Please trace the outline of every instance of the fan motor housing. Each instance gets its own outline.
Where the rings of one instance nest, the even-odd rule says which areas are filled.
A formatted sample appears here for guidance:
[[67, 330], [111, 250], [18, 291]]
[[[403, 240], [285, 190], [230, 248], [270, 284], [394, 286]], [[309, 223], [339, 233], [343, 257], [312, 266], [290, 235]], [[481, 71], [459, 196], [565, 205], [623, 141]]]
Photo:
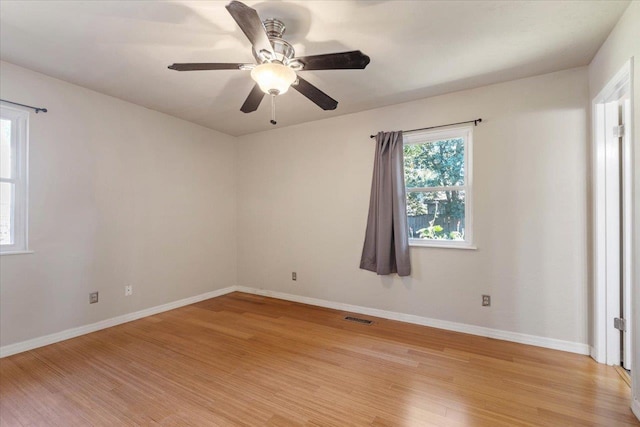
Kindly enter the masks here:
[[263, 21], [264, 27], [273, 48], [275, 54], [275, 58], [268, 58], [264, 55], [255, 51], [255, 49], [252, 49], [254, 56], [259, 63], [277, 61], [283, 64], [288, 65], [290, 61], [295, 57], [295, 51], [292, 45], [281, 38], [285, 31], [286, 28], [283, 22], [274, 18], [270, 18]]

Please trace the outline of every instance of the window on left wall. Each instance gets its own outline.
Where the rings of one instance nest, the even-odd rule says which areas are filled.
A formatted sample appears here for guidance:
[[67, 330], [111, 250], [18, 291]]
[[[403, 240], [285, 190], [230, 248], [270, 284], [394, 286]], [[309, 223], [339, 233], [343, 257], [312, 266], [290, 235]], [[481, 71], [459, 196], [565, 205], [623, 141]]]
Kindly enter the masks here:
[[0, 254], [23, 253], [28, 251], [28, 126], [29, 112], [1, 105], [0, 110]]

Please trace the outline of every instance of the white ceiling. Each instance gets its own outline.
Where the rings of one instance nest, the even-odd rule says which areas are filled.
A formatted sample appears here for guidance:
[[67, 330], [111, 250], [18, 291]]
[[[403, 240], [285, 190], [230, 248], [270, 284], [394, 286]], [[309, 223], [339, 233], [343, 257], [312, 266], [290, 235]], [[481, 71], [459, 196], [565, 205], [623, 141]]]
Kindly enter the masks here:
[[[366, 70], [307, 71], [300, 75], [340, 102], [336, 111], [323, 111], [293, 89], [278, 98], [278, 126], [285, 126], [407, 101], [449, 92], [588, 64], [627, 6], [627, 1], [342, 1], [245, 1], [264, 18], [273, 17], [282, 19], [288, 27], [284, 38], [293, 44], [298, 55], [311, 55], [359, 49], [372, 58]], [[166, 68], [172, 62], [253, 62], [249, 43], [224, 7], [227, 1], [2, 1], [0, 5], [0, 59], [73, 83], [233, 135], [239, 135], [269, 129], [270, 103], [265, 99], [256, 113], [244, 114], [238, 110], [254, 84], [247, 71], [215, 71], [175, 72]]]

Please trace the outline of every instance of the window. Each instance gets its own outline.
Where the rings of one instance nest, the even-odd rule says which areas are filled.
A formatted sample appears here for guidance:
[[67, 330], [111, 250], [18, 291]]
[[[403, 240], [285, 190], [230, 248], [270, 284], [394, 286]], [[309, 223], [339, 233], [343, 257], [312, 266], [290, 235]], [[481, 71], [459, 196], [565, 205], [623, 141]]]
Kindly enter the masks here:
[[409, 133], [404, 136], [404, 170], [407, 199], [407, 210], [410, 245], [464, 248], [473, 248], [471, 206], [472, 197], [471, 176], [472, 142], [472, 127], [462, 127], [453, 129], [424, 131]]
[[28, 189], [27, 180], [27, 157], [28, 149], [27, 144], [28, 116], [27, 112], [2, 105], [0, 109], [0, 254], [27, 252], [28, 248], [27, 243], [27, 204], [28, 198], [27, 193]]

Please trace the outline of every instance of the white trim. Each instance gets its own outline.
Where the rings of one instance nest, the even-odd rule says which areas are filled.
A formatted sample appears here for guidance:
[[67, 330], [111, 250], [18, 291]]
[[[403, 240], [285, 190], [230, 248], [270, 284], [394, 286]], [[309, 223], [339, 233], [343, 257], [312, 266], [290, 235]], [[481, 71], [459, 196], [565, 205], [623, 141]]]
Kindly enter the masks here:
[[519, 343], [585, 355], [589, 355], [590, 346], [586, 344], [513, 332], [466, 324], [395, 312], [336, 302], [273, 291], [242, 286], [237, 286], [236, 290], [242, 292], [249, 293], [317, 306], [355, 313], [362, 314], [447, 330]]
[[16, 255], [27, 254], [31, 254], [35, 253], [35, 251], [29, 250], [25, 250], [23, 251], [12, 251], [0, 252], [0, 256], [9, 255]]
[[[623, 114], [625, 115], [623, 122], [626, 128], [626, 133], [623, 138], [622, 153], [622, 196], [623, 200], [622, 213], [622, 233], [621, 240], [623, 251], [623, 271], [621, 271], [623, 287], [623, 316], [626, 321], [626, 332], [623, 336], [623, 357], [625, 369], [633, 371], [633, 338], [635, 331], [635, 316], [632, 306], [634, 279], [634, 252], [633, 237], [635, 232], [633, 219], [634, 211], [634, 176], [633, 121], [632, 100], [633, 88], [630, 80], [628, 97], [624, 102]], [[633, 74], [633, 63], [631, 63], [629, 72]]]
[[637, 399], [632, 399], [631, 404], [631, 409], [634, 415], [640, 420], [640, 401], [636, 400]]
[[479, 248], [469, 244], [462, 241], [444, 241], [440, 244], [438, 240], [420, 239], [415, 239], [409, 238], [409, 246], [412, 247], [444, 248], [451, 249], [476, 250]]
[[596, 118], [604, 113], [604, 105], [597, 103], [594, 98], [592, 105], [592, 132], [593, 136], [592, 147], [592, 153], [593, 163], [592, 167], [593, 231], [594, 240], [593, 245], [593, 261], [592, 265], [594, 285], [594, 303], [592, 320], [594, 333], [592, 357], [599, 363], [606, 363], [606, 285], [606, 281], [604, 261], [606, 257], [606, 249], [605, 245], [606, 239], [606, 219], [601, 207], [605, 205], [605, 192], [602, 184], [605, 172], [604, 161], [605, 151], [603, 130], [601, 124]]
[[[613, 317], [619, 317], [619, 289], [615, 286], [607, 286], [607, 282], [614, 283], [619, 282], [619, 256], [620, 242], [607, 237], [607, 227], [617, 230], [619, 225], [611, 223], [618, 218], [607, 218], [607, 200], [613, 205], [619, 205], [617, 199], [610, 194], [613, 188], [609, 183], [614, 182], [617, 186], [618, 172], [607, 167], [608, 159], [617, 154], [612, 152], [611, 144], [607, 142], [607, 132], [612, 130], [603, 128], [599, 118], [607, 114], [606, 104], [620, 98], [625, 92], [632, 96], [633, 92], [632, 83], [633, 67], [632, 58], [623, 66], [592, 101], [592, 156], [593, 232], [594, 238], [593, 261], [594, 294], [593, 321], [594, 340], [591, 355], [599, 363], [620, 364], [619, 332], [613, 330]], [[627, 121], [625, 125], [624, 151], [625, 157], [631, 156], [632, 121]], [[625, 174], [625, 193], [626, 197], [625, 216], [632, 215], [629, 196], [633, 182], [628, 182], [630, 175], [627, 170]], [[625, 245], [625, 256], [628, 265], [633, 248]], [[631, 234], [631, 221], [627, 217], [624, 225], [626, 229], [624, 234]], [[629, 283], [633, 283], [632, 273], [625, 272], [625, 278]], [[630, 160], [626, 157], [624, 160], [628, 169]], [[632, 326], [631, 321], [627, 325]]]
[[228, 294], [236, 291], [259, 295], [295, 302], [378, 317], [447, 330], [513, 342], [586, 355], [590, 355], [590, 347], [585, 344], [490, 328], [437, 319], [336, 302], [273, 291], [242, 286], [232, 286], [146, 309], [113, 318], [40, 337], [0, 347], [0, 358], [48, 345], [114, 326], [188, 305], [204, 300]]
[[407, 194], [418, 192], [441, 191], [463, 191], [465, 195], [465, 218], [464, 241], [455, 241], [409, 238], [409, 246], [414, 247], [433, 247], [455, 249], [478, 249], [474, 246], [473, 225], [473, 136], [474, 126], [467, 125], [441, 130], [422, 130], [404, 133], [403, 136], [403, 145], [412, 145], [429, 143], [449, 139], [463, 138], [464, 142], [465, 181], [463, 186], [427, 187], [415, 187], [407, 188], [405, 182], [405, 190]]
[[10, 183], [14, 185], [12, 223], [13, 244], [0, 245], [0, 253], [10, 253], [28, 251], [28, 225], [29, 195], [29, 175], [28, 171], [29, 157], [29, 112], [23, 109], [12, 107], [1, 101], [0, 106], [0, 114], [3, 119], [10, 120], [12, 124], [11, 134], [11, 143], [16, 145], [11, 150], [15, 152], [14, 164], [12, 166], [12, 176], [8, 178], [1, 178], [0, 181]]
[[226, 288], [220, 289], [172, 302], [97, 322], [32, 339], [0, 347], [0, 358], [9, 356], [83, 335], [156, 314], [199, 302], [208, 299], [224, 295], [235, 291], [236, 287], [232, 286]]
[[460, 138], [460, 134], [469, 132], [474, 126], [469, 124], [445, 129], [437, 130], [427, 129], [408, 132], [403, 132], [403, 144], [419, 144], [438, 141], [442, 140]]
[[612, 100], [604, 105], [605, 116], [603, 117], [605, 125], [605, 168], [604, 181], [605, 205], [598, 207], [603, 209], [606, 220], [605, 230], [606, 236], [605, 240], [606, 262], [605, 268], [606, 292], [606, 352], [608, 365], [621, 365], [621, 348], [620, 342], [621, 332], [614, 327], [614, 318], [621, 317], [621, 295], [620, 291], [621, 275], [621, 216], [620, 205], [621, 201], [620, 170], [619, 162], [621, 157], [619, 138], [614, 135], [612, 123], [618, 124], [619, 117], [617, 100]]

